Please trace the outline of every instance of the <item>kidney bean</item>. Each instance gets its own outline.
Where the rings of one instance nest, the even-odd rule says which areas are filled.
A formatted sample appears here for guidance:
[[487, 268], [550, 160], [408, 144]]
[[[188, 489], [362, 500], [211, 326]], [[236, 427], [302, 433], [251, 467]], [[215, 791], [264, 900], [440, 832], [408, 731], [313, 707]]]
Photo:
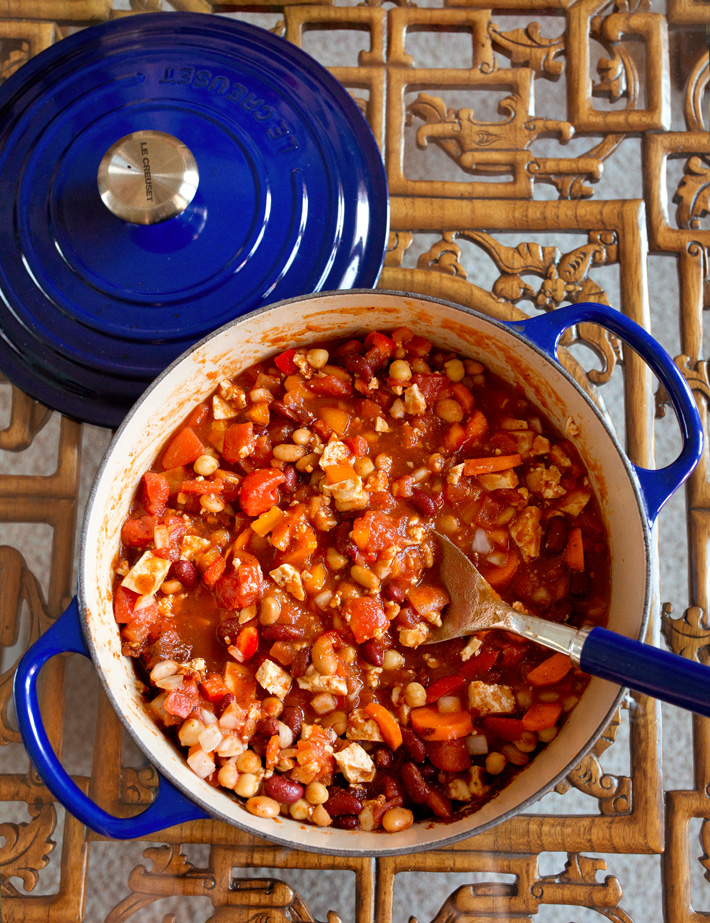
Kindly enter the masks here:
[[592, 584], [588, 575], [584, 572], [574, 572], [571, 576], [570, 583], [570, 587], [569, 591], [571, 596], [578, 598], [586, 597], [590, 595], [592, 588]]
[[276, 774], [265, 780], [263, 784], [264, 794], [272, 798], [280, 803], [288, 804], [292, 804], [299, 800], [304, 795], [304, 787], [299, 783]]
[[171, 566], [169, 574], [170, 579], [178, 579], [186, 589], [193, 589], [199, 581], [199, 574], [197, 569], [193, 563], [185, 559], [181, 559], [174, 562]]
[[218, 718], [221, 717], [224, 712], [229, 705], [237, 699], [230, 691], [223, 696], [215, 706], [215, 713]]
[[274, 624], [272, 625], [260, 626], [260, 634], [263, 639], [267, 641], [284, 641], [299, 640], [303, 638], [305, 634], [305, 629], [290, 625]]
[[426, 803], [429, 792], [429, 787], [425, 781], [418, 767], [413, 762], [405, 762], [401, 768], [401, 777], [409, 796], [414, 803], [420, 805]]
[[383, 746], [379, 746], [374, 752], [373, 759], [377, 768], [380, 769], [386, 769], [392, 764], [392, 754], [390, 750]]
[[299, 476], [294, 464], [285, 464], [282, 471], [286, 479], [280, 486], [280, 488], [284, 493], [289, 494], [293, 493], [298, 485]]
[[298, 421], [298, 418], [295, 412], [295, 409], [278, 400], [274, 400], [269, 405], [270, 411], [290, 420]]
[[344, 357], [344, 364], [348, 371], [358, 375], [368, 382], [374, 377], [374, 369], [370, 362], [362, 356], [355, 353], [350, 353]]
[[417, 682], [418, 682], [426, 688], [430, 685], [431, 681], [430, 673], [428, 667], [423, 664], [417, 668], [415, 676]]
[[359, 826], [359, 820], [357, 815], [343, 815], [333, 818], [333, 826], [342, 829], [357, 829]]
[[394, 621], [398, 627], [411, 628], [421, 620], [420, 616], [412, 606], [406, 606], [401, 608]]
[[438, 770], [431, 764], [427, 762], [423, 765], [420, 766], [420, 770], [424, 778], [428, 783], [432, 783], [436, 782], [438, 775]]
[[451, 817], [452, 811], [452, 807], [451, 800], [444, 793], [437, 789], [433, 788], [428, 792], [426, 803], [432, 812], [438, 817], [443, 819]]
[[338, 817], [344, 815], [358, 815], [362, 809], [362, 802], [356, 796], [342, 788], [336, 786], [332, 786], [328, 788], [329, 793], [329, 797], [324, 806], [326, 810], [331, 817]]
[[426, 758], [426, 752], [424, 742], [409, 728], [401, 727], [404, 748], [412, 761], [416, 763], [423, 763]]
[[572, 613], [572, 605], [569, 599], [562, 599], [555, 603], [546, 610], [544, 614], [546, 620], [561, 623], [567, 621]]
[[220, 642], [228, 646], [234, 643], [240, 628], [239, 622], [238, 618], [227, 618], [218, 624], [216, 631], [217, 637]]
[[341, 522], [334, 531], [334, 543], [337, 551], [341, 554], [354, 560], [360, 550], [350, 536], [351, 528], [348, 522]]
[[385, 796], [389, 802], [399, 799], [400, 805], [403, 801], [405, 793], [403, 786], [399, 780], [393, 776], [389, 775], [384, 775], [384, 792]]
[[406, 595], [406, 588], [393, 580], [385, 585], [382, 591], [382, 594], [387, 600], [399, 603], [403, 601]]
[[383, 667], [384, 652], [381, 644], [375, 639], [369, 639], [360, 645], [360, 651], [364, 659], [369, 663], [376, 667]]
[[296, 679], [305, 674], [311, 660], [311, 653], [309, 648], [297, 651], [292, 662], [290, 671], [293, 678]]
[[410, 500], [412, 504], [421, 515], [429, 517], [435, 516], [438, 508], [437, 502], [429, 493], [418, 487], [413, 487]]
[[280, 719], [284, 724], [288, 726], [293, 733], [295, 739], [299, 737], [301, 730], [304, 716], [303, 709], [299, 706], [294, 706], [285, 706], [281, 714]]
[[552, 554], [558, 554], [562, 552], [566, 546], [568, 537], [568, 529], [566, 521], [563, 516], [554, 516], [550, 521], [547, 528], [544, 541], [544, 547], [546, 551]]
[[264, 717], [258, 723], [254, 734], [250, 743], [254, 749], [261, 749], [265, 748], [268, 742], [271, 737], [278, 734], [278, 720], [274, 717]]

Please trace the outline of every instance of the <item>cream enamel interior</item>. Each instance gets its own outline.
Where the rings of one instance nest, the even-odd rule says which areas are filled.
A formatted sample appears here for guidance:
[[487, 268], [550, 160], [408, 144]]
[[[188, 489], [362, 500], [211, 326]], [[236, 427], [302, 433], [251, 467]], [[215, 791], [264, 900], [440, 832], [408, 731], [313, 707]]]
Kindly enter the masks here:
[[117, 552], [121, 523], [127, 514], [135, 488], [168, 436], [194, 406], [224, 379], [282, 348], [374, 329], [390, 329], [404, 324], [438, 344], [482, 361], [502, 378], [520, 384], [562, 433], [571, 415], [581, 431], [577, 443], [591, 473], [610, 535], [612, 562], [612, 596], [609, 628], [637, 638], [645, 622], [648, 591], [648, 535], [626, 464], [608, 431], [586, 399], [548, 359], [487, 319], [451, 305], [419, 297], [376, 292], [336, 293], [286, 303], [232, 323], [202, 343], [165, 373], [132, 411], [111, 446], [94, 487], [86, 519], [80, 566], [80, 599], [86, 632], [97, 668], [122, 721], [155, 766], [213, 815], [260, 835], [317, 851], [376, 854], [427, 848], [480, 830], [515, 812], [548, 788], [602, 732], [620, 691], [615, 685], [593, 678], [581, 702], [555, 740], [502, 793], [477, 813], [452, 823], [420, 824], [397, 836], [308, 827], [287, 819], [263, 820], [250, 815], [233, 798], [197, 778], [146, 712], [130, 659], [120, 654], [120, 639], [111, 606], [111, 566]]

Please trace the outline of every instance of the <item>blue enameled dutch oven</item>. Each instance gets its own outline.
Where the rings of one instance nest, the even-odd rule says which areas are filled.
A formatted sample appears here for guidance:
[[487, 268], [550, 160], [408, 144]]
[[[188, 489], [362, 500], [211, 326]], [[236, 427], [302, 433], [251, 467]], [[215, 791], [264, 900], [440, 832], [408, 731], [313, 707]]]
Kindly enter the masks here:
[[[281, 302], [236, 320], [204, 339], [162, 374], [132, 409], [113, 440], [93, 486], [82, 533], [78, 596], [66, 612], [25, 655], [16, 674], [15, 701], [22, 736], [33, 762], [53, 794], [88, 826], [110, 837], [140, 837], [185, 820], [213, 817], [289, 847], [338, 854], [385, 855], [439, 847], [483, 831], [523, 810], [572, 770], [607, 726], [624, 694], [618, 685], [594, 677], [555, 739], [501, 792], [477, 812], [448, 822], [422, 823], [396, 834], [307, 827], [285, 816], [269, 819], [249, 815], [237, 797], [198, 778], [149, 714], [132, 662], [121, 654], [121, 641], [112, 606], [112, 565], [118, 553], [121, 527], [141, 478], [178, 422], [222, 380], [287, 347], [406, 325], [438, 345], [484, 362], [493, 372], [524, 391], [562, 433], [574, 431], [576, 445], [588, 469], [609, 534], [611, 558], [611, 595], [609, 627], [629, 639], [641, 638], [647, 623], [652, 589], [652, 527], [663, 504], [691, 473], [702, 452], [702, 431], [693, 396], [672, 360], [646, 332], [612, 308], [593, 304], [579, 304], [521, 322], [502, 323], [456, 305], [421, 296], [375, 291], [328, 293]], [[126, 729], [160, 773], [160, 787], [153, 805], [131, 819], [114, 818], [89, 800], [63, 770], [49, 744], [38, 707], [36, 682], [43, 663], [65, 650], [91, 656], [105, 690]], [[646, 470], [631, 464], [592, 401], [556, 361], [557, 345], [564, 331], [581, 322], [596, 322], [623, 339], [642, 356], [668, 391], [684, 443], [678, 459], [664, 469]], [[683, 659], [679, 695], [688, 694], [685, 704], [710, 715], [709, 670]], [[663, 687], [663, 672], [671, 655], [651, 649], [656, 665], [641, 688], [653, 694]], [[615, 653], [596, 657], [614, 668]]]
[[190, 345], [234, 318], [277, 300], [318, 291], [375, 286], [382, 266], [388, 235], [388, 197], [382, 157], [367, 123], [352, 97], [322, 66], [296, 46], [265, 30], [215, 15], [160, 12], [124, 18], [77, 32], [36, 56], [0, 87], [0, 369], [25, 392], [70, 416], [101, 425], [116, 427], [149, 383]]

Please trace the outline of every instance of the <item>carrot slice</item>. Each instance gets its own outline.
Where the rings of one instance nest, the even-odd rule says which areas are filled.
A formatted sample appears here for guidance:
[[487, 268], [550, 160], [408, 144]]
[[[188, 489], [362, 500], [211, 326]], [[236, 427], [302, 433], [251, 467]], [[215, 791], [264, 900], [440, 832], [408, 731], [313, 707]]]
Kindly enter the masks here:
[[562, 709], [561, 704], [556, 702], [546, 703], [539, 702], [532, 704], [523, 717], [522, 720], [523, 725], [526, 730], [536, 731], [550, 728], [555, 725], [561, 713]]
[[278, 735], [273, 735], [267, 744], [265, 757], [267, 769], [272, 769], [276, 764], [278, 762], [280, 750], [280, 739]]
[[162, 458], [163, 469], [167, 470], [182, 465], [186, 465], [193, 462], [204, 453], [205, 447], [191, 427], [186, 426], [177, 433], [168, 446]]
[[467, 736], [473, 732], [473, 726], [470, 714], [465, 711], [450, 713], [440, 713], [437, 709], [424, 706], [412, 710], [410, 716], [412, 727], [421, 738], [426, 741], [438, 741], [451, 740]]
[[566, 676], [572, 666], [571, 662], [568, 655], [561, 653], [555, 653], [532, 670], [526, 677], [527, 682], [534, 686], [542, 686], [554, 684]]
[[563, 554], [563, 560], [571, 570], [580, 571], [584, 571], [584, 553], [582, 531], [578, 526], [570, 530], [567, 544]]
[[388, 710], [378, 703], [372, 702], [365, 706], [365, 711], [375, 720], [386, 743], [392, 750], [396, 750], [402, 743], [402, 734], [400, 726], [398, 722], [391, 714]]
[[516, 467], [522, 463], [522, 458], [520, 454], [514, 454], [471, 459], [464, 460], [464, 475], [468, 476], [501, 471]]

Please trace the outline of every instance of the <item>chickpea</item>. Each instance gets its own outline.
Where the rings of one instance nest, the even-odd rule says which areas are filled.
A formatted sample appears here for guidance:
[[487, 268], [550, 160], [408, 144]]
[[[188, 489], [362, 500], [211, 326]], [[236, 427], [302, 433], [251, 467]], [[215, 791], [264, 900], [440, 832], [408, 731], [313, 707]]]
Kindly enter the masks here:
[[308, 363], [312, 368], [319, 369], [323, 368], [328, 362], [329, 358], [329, 354], [327, 350], [319, 348], [309, 350], [306, 354], [306, 359]]
[[322, 805], [328, 800], [329, 794], [326, 786], [319, 782], [315, 781], [307, 784], [305, 791], [305, 797], [308, 802], [313, 805]]
[[440, 517], [438, 521], [438, 529], [446, 534], [451, 535], [458, 531], [460, 527], [460, 521], [455, 515], [447, 514]]
[[412, 371], [409, 363], [401, 359], [397, 359], [390, 364], [389, 371], [389, 376], [393, 379], [400, 381], [408, 381], [412, 376]]
[[312, 818], [313, 822], [318, 826], [324, 827], [332, 824], [332, 819], [322, 804], [318, 804], [313, 811]]
[[341, 570], [347, 563], [348, 559], [331, 546], [326, 550], [326, 562], [330, 570]]
[[330, 728], [340, 737], [346, 733], [348, 721], [346, 713], [338, 709], [337, 711], [333, 711], [322, 719], [321, 723], [324, 728]]
[[463, 362], [459, 359], [450, 359], [444, 365], [444, 369], [449, 379], [454, 382], [460, 382], [465, 377], [466, 371]]
[[218, 773], [218, 780], [220, 785], [226, 788], [233, 790], [238, 782], [239, 776], [235, 763], [228, 760], [220, 769]]
[[225, 507], [225, 502], [217, 496], [203, 495], [200, 498], [200, 504], [202, 508], [209, 512], [216, 513], [223, 511]]
[[412, 708], [426, 706], [427, 698], [425, 686], [417, 682], [409, 682], [404, 690], [404, 697], [407, 704]]
[[301, 821], [308, 819], [309, 809], [309, 803], [303, 798], [301, 798], [289, 806], [289, 814], [294, 820]]
[[274, 717], [278, 718], [281, 714], [284, 707], [283, 702], [274, 696], [268, 696], [262, 702], [262, 707], [265, 713], [269, 717]]
[[253, 774], [259, 771], [262, 765], [261, 758], [251, 750], [246, 750], [236, 758], [236, 765], [239, 772]]
[[404, 656], [399, 652], [393, 649], [389, 649], [384, 652], [383, 661], [383, 666], [384, 670], [395, 670], [401, 668], [405, 662]]
[[173, 580], [165, 580], [159, 590], [165, 595], [174, 595], [183, 592], [184, 587], [180, 580], [175, 579]]
[[413, 813], [408, 809], [401, 807], [395, 807], [387, 811], [382, 818], [382, 825], [385, 830], [392, 833], [403, 831], [412, 826], [413, 822]]
[[536, 749], [538, 742], [537, 736], [533, 731], [522, 731], [521, 738], [515, 742], [515, 746], [523, 753], [531, 753]]
[[235, 793], [241, 797], [246, 798], [250, 798], [254, 796], [259, 789], [260, 785], [260, 781], [258, 777], [249, 773], [242, 773], [239, 777], [234, 789]]
[[355, 471], [360, 477], [364, 478], [370, 475], [375, 469], [374, 463], [367, 457], [358, 457], [354, 463], [353, 467]]
[[549, 743], [556, 737], [558, 733], [558, 728], [555, 726], [551, 726], [553, 727], [542, 729], [537, 732], [537, 736], [540, 742], [545, 743]]
[[193, 467], [196, 475], [208, 477], [216, 471], [219, 467], [219, 463], [217, 459], [211, 455], [203, 454], [194, 462]]
[[501, 753], [496, 751], [488, 754], [485, 761], [485, 767], [487, 772], [491, 775], [497, 775], [501, 773], [505, 767], [507, 761], [505, 756]]
[[438, 401], [435, 406], [435, 412], [439, 418], [448, 423], [462, 422], [464, 415], [463, 409], [457, 401], [451, 398], [446, 398]]

